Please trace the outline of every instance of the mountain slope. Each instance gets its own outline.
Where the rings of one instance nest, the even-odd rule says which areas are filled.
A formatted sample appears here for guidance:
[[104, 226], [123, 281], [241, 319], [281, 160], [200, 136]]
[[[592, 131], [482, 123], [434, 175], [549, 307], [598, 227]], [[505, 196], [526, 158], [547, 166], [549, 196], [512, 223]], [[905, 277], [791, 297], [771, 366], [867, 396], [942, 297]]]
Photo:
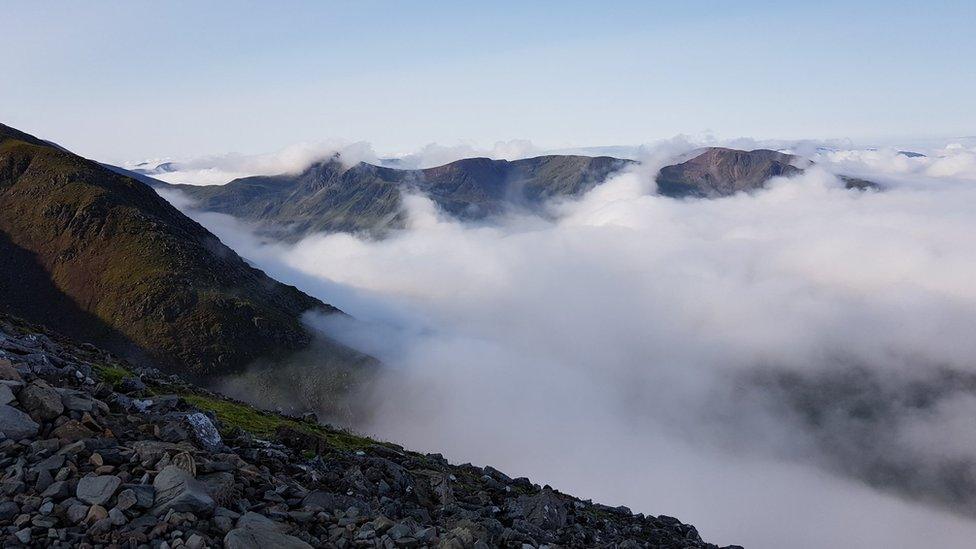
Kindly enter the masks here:
[[278, 236], [298, 237], [315, 231], [377, 231], [402, 225], [401, 191], [416, 190], [425, 194], [446, 211], [462, 219], [475, 220], [498, 214], [512, 207], [535, 208], [547, 199], [557, 196], [577, 196], [603, 181], [611, 174], [627, 166], [631, 161], [605, 157], [563, 156], [545, 156], [513, 161], [474, 158], [461, 160], [439, 167], [417, 170], [402, 170], [361, 163], [347, 169], [335, 158], [315, 164], [299, 174], [249, 177], [235, 180], [225, 185], [206, 186], [172, 185], [198, 202], [197, 207], [260, 223], [267, 229], [279, 228]]
[[309, 308], [330, 312], [336, 309], [274, 280], [250, 266], [205, 229], [182, 214], [145, 185], [13, 128], [0, 125], [0, 254], [9, 261], [0, 262], [0, 308], [74, 336], [103, 344], [126, 354], [146, 356], [161, 364], [200, 374], [238, 369], [256, 357], [305, 347], [311, 339], [298, 317]]
[[438, 454], [423, 454], [317, 423], [314, 414], [296, 417], [260, 411], [151, 368], [135, 368], [92, 346], [80, 346], [0, 313], [0, 414], [0, 468], [5, 474], [0, 499], [0, 544], [4, 547], [223, 547], [227, 548], [396, 547], [643, 547], [665, 549], [720, 549], [702, 540], [696, 528], [671, 517], [635, 514], [625, 507], [611, 507], [583, 500], [488, 467], [452, 464]]

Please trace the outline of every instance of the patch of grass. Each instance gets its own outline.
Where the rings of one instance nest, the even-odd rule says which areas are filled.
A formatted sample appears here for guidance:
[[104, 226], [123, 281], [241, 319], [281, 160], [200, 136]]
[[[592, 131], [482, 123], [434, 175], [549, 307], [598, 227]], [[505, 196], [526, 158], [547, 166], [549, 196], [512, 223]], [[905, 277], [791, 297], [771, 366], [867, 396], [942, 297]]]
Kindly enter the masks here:
[[247, 405], [230, 401], [197, 394], [185, 394], [181, 395], [188, 403], [201, 409], [213, 412], [224, 425], [231, 428], [240, 428], [260, 437], [271, 437], [279, 427], [287, 427], [324, 439], [328, 445], [338, 450], [352, 451], [378, 444], [384, 444], [365, 437], [302, 422], [283, 417], [273, 413], [260, 411]]
[[94, 364], [93, 369], [101, 380], [114, 386], [125, 377], [133, 377], [133, 374], [127, 370], [117, 365], [99, 364]]

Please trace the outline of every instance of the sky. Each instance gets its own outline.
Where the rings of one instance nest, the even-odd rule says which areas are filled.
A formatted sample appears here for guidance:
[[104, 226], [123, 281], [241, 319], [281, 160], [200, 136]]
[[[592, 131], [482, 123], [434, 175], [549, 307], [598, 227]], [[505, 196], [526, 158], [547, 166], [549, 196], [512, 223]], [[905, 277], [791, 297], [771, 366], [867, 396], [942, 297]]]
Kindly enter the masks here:
[[3, 2], [0, 68], [0, 120], [102, 161], [119, 162], [142, 158], [178, 158], [232, 152], [253, 154], [326, 139], [371, 142], [379, 153], [402, 154], [432, 143], [449, 145], [526, 139], [543, 148], [638, 144], [682, 134], [765, 139], [846, 138], [878, 144], [903, 138], [950, 137], [976, 134], [976, 79], [968, 66], [976, 53], [974, 2], [813, 2], [495, 2], [487, 3], [373, 2], [145, 2], [49, 3]]

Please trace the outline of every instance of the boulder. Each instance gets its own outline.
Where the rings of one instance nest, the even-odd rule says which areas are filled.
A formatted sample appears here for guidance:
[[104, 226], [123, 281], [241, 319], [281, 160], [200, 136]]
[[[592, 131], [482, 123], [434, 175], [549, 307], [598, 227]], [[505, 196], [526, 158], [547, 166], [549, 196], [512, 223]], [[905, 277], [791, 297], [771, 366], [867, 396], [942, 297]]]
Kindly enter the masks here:
[[547, 486], [536, 495], [522, 495], [510, 507], [510, 515], [514, 518], [520, 518], [532, 525], [545, 530], [559, 529], [567, 524], [568, 506], [557, 494]]
[[205, 485], [196, 479], [188, 471], [171, 465], [164, 468], [155, 478], [153, 485], [156, 492], [155, 503], [152, 509], [152, 514], [161, 515], [172, 509], [178, 512], [190, 512], [200, 515], [209, 515], [214, 511], [215, 503], [208, 493]]
[[216, 452], [220, 450], [223, 444], [220, 434], [209, 417], [202, 413], [198, 412], [187, 415], [186, 421], [189, 426], [194, 437], [205, 449], [211, 452]]
[[121, 479], [117, 476], [113, 475], [102, 475], [100, 476], [87, 476], [79, 480], [76, 490], [76, 497], [80, 500], [93, 505], [103, 505], [109, 501], [122, 483]]
[[0, 439], [5, 438], [16, 440], [33, 437], [37, 434], [40, 425], [32, 419], [29, 415], [20, 410], [9, 405], [0, 405]]
[[21, 405], [35, 420], [41, 421], [54, 419], [64, 412], [64, 408], [58, 391], [43, 381], [35, 381], [23, 388], [20, 392], [18, 398]]

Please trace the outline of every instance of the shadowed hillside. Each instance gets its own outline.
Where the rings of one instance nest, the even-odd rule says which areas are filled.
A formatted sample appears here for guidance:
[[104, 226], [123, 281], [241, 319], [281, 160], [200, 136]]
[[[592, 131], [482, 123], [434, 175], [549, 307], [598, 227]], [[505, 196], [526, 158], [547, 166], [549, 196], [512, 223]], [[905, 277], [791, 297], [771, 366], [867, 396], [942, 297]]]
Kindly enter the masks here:
[[0, 124], [0, 246], [6, 261], [0, 262], [0, 307], [23, 317], [130, 355], [145, 353], [160, 364], [201, 374], [239, 369], [257, 357], [304, 348], [311, 338], [299, 318], [308, 309], [336, 310], [290, 286], [282, 285], [248, 264], [205, 229], [182, 214], [145, 185], [15, 129]]

